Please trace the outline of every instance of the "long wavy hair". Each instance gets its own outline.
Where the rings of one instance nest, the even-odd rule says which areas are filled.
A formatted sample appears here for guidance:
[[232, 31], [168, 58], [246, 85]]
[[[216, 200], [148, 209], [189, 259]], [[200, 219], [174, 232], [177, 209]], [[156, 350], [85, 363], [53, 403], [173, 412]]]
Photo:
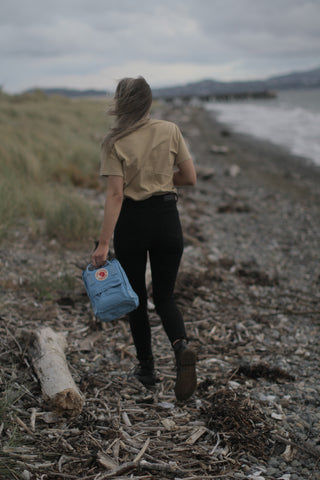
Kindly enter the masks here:
[[152, 94], [150, 86], [143, 77], [139, 76], [138, 78], [124, 78], [119, 81], [115, 92], [113, 104], [108, 113], [117, 117], [114, 125], [111, 129], [102, 142], [102, 148], [106, 153], [110, 152], [114, 144], [118, 139], [122, 138], [135, 131], [148, 121], [148, 114], [150, 110], [152, 102]]

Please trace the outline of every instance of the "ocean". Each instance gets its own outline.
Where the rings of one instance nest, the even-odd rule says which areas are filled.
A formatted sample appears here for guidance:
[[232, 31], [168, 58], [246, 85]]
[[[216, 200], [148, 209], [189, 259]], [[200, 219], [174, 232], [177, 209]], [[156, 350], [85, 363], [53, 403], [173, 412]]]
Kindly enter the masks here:
[[278, 91], [276, 99], [262, 100], [240, 100], [220, 102], [211, 102], [206, 105], [207, 109], [214, 112], [218, 121], [227, 124], [235, 131], [251, 135], [255, 137], [270, 141], [275, 144], [287, 148], [292, 154], [302, 157], [320, 165], [320, 88], [315, 89], [303, 89]]

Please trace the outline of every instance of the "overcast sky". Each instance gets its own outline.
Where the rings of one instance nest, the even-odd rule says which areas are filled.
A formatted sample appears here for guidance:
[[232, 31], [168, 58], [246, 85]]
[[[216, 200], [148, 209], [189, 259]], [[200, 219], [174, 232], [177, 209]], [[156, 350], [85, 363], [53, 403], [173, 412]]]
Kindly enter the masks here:
[[122, 77], [143, 75], [153, 87], [181, 84], [208, 78], [219, 80], [236, 80], [266, 78], [273, 75], [308, 69], [320, 66], [320, 0], [74, 0], [0, 0], [0, 85], [7, 92], [11, 93], [34, 87], [56, 87], [114, 89], [117, 80]]

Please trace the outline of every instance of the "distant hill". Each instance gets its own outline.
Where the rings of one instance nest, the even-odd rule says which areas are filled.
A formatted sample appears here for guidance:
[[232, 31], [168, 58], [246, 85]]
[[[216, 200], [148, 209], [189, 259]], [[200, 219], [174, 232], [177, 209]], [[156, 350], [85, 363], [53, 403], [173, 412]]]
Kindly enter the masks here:
[[[320, 67], [312, 70], [300, 72], [294, 72], [286, 75], [276, 76], [263, 80], [222, 82], [209, 79], [183, 85], [164, 88], [153, 89], [153, 94], [154, 98], [160, 98], [186, 96], [227, 95], [258, 92], [275, 91], [283, 89], [313, 88], [320, 87]], [[62, 88], [50, 88], [48, 89], [40, 89], [45, 93], [49, 95], [62, 95], [68, 97], [106, 97], [112, 93], [102, 90], [96, 90], [92, 89], [82, 90]]]
[[37, 88], [26, 91], [26, 93], [33, 92], [39, 90], [43, 91], [46, 95], [59, 95], [71, 98], [86, 97], [106, 97], [107, 95], [111, 95], [111, 93], [105, 90], [101, 90], [89, 89], [83, 90], [63, 88]]
[[221, 82], [209, 79], [184, 85], [158, 89], [153, 89], [154, 98], [163, 98], [177, 96], [186, 96], [225, 95], [240, 94], [250, 92], [260, 92], [273, 90], [305, 88], [311, 88], [320, 87], [320, 68], [302, 72], [296, 72], [285, 75], [272, 77], [264, 80], [243, 81]]

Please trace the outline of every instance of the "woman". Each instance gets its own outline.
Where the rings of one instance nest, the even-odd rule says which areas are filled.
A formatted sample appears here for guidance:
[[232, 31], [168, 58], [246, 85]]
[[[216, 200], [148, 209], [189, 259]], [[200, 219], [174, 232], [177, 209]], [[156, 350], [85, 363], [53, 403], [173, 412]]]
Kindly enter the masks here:
[[175, 283], [183, 250], [183, 238], [177, 206], [176, 186], [195, 185], [196, 179], [195, 167], [179, 129], [174, 123], [161, 120], [151, 120], [149, 114], [152, 102], [152, 91], [143, 77], [121, 79], [117, 86], [112, 114], [116, 116], [116, 123], [104, 140], [102, 147], [101, 175], [107, 176], [107, 191], [102, 229], [98, 246], [92, 256], [92, 262], [95, 267], [101, 267], [105, 262], [108, 254], [110, 241], [113, 234], [115, 252], [139, 298], [139, 307], [129, 314], [130, 326], [139, 363], [134, 375], [145, 385], [153, 385], [157, 382], [151, 343], [151, 333], [147, 309], [147, 292], [145, 278], [147, 256], [149, 255], [152, 277], [153, 298], [156, 310], [161, 319], [163, 326], [175, 352], [177, 372], [175, 393], [178, 400], [184, 400], [190, 397], [196, 388], [196, 354], [188, 345], [184, 322], [173, 296]]

